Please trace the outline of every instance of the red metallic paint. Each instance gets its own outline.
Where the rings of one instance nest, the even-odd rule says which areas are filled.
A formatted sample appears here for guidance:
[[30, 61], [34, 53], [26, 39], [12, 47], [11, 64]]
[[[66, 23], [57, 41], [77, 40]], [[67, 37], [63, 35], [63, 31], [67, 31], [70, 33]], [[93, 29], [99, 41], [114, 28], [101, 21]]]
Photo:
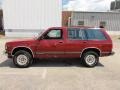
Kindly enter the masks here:
[[[21, 40], [14, 41], [10, 42], [7, 42], [6, 45], [7, 49], [6, 50], [10, 57], [11, 55], [12, 57], [12, 52], [17, 48], [22, 47], [30, 49], [32, 53], [34, 58], [79, 58], [84, 50], [91, 48], [92, 48], [96, 49], [100, 51], [101, 56], [104, 56], [104, 54], [108, 54], [112, 52], [112, 41], [110, 37], [106, 32], [105, 29], [101, 29], [101, 30], [105, 35], [107, 39], [105, 40], [100, 40], [102, 41], [98, 40], [72, 40], [68, 39], [67, 32], [68, 34], [67, 29], [67, 27], [54, 27], [50, 28], [43, 33], [43, 35], [47, 32], [52, 29], [61, 29], [63, 33], [63, 38], [59, 40], [55, 39], [54, 41], [54, 39], [50, 40], [40, 39]], [[77, 28], [91, 28], [89, 27], [74, 27]]]

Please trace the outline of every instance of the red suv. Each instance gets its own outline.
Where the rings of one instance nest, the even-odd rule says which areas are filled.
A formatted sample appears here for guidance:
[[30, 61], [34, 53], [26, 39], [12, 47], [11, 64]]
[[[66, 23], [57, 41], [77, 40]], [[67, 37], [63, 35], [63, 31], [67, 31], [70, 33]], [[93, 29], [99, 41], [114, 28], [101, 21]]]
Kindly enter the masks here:
[[32, 63], [35, 58], [80, 58], [85, 66], [89, 67], [93, 67], [97, 65], [99, 61], [99, 57], [108, 56], [112, 54], [112, 50], [113, 44], [112, 46], [112, 41], [108, 34], [105, 32], [106, 30], [99, 28], [81, 27], [52, 27], [54, 28], [50, 28], [36, 38], [28, 40], [15, 41], [11, 42], [7, 42], [5, 46], [6, 52], [8, 54], [8, 58], [13, 58], [13, 61], [15, 65], [22, 68], [29, 67]]

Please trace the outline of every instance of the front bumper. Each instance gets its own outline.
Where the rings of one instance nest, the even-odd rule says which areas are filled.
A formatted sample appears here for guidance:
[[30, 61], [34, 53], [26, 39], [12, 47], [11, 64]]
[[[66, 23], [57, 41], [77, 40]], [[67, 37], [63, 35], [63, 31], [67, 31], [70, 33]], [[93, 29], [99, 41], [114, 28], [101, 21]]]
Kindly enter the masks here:
[[10, 53], [5, 50], [4, 53], [5, 54], [6, 54], [8, 58], [12, 58], [12, 57], [11, 53]]

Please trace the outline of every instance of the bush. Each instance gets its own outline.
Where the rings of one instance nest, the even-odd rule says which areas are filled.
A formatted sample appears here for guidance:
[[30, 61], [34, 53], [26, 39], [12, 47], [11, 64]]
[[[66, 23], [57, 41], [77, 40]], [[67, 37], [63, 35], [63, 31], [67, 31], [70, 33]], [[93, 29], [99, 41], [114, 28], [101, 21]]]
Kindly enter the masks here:
[[3, 30], [1, 33], [0, 31], [0, 35], [5, 35], [5, 32]]

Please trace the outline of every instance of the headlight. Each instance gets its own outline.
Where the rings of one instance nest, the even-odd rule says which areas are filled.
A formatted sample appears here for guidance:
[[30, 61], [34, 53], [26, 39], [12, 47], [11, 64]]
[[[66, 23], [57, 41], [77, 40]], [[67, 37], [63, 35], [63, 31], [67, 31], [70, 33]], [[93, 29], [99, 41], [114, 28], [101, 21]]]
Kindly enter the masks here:
[[7, 50], [7, 45], [5, 45], [5, 50]]

